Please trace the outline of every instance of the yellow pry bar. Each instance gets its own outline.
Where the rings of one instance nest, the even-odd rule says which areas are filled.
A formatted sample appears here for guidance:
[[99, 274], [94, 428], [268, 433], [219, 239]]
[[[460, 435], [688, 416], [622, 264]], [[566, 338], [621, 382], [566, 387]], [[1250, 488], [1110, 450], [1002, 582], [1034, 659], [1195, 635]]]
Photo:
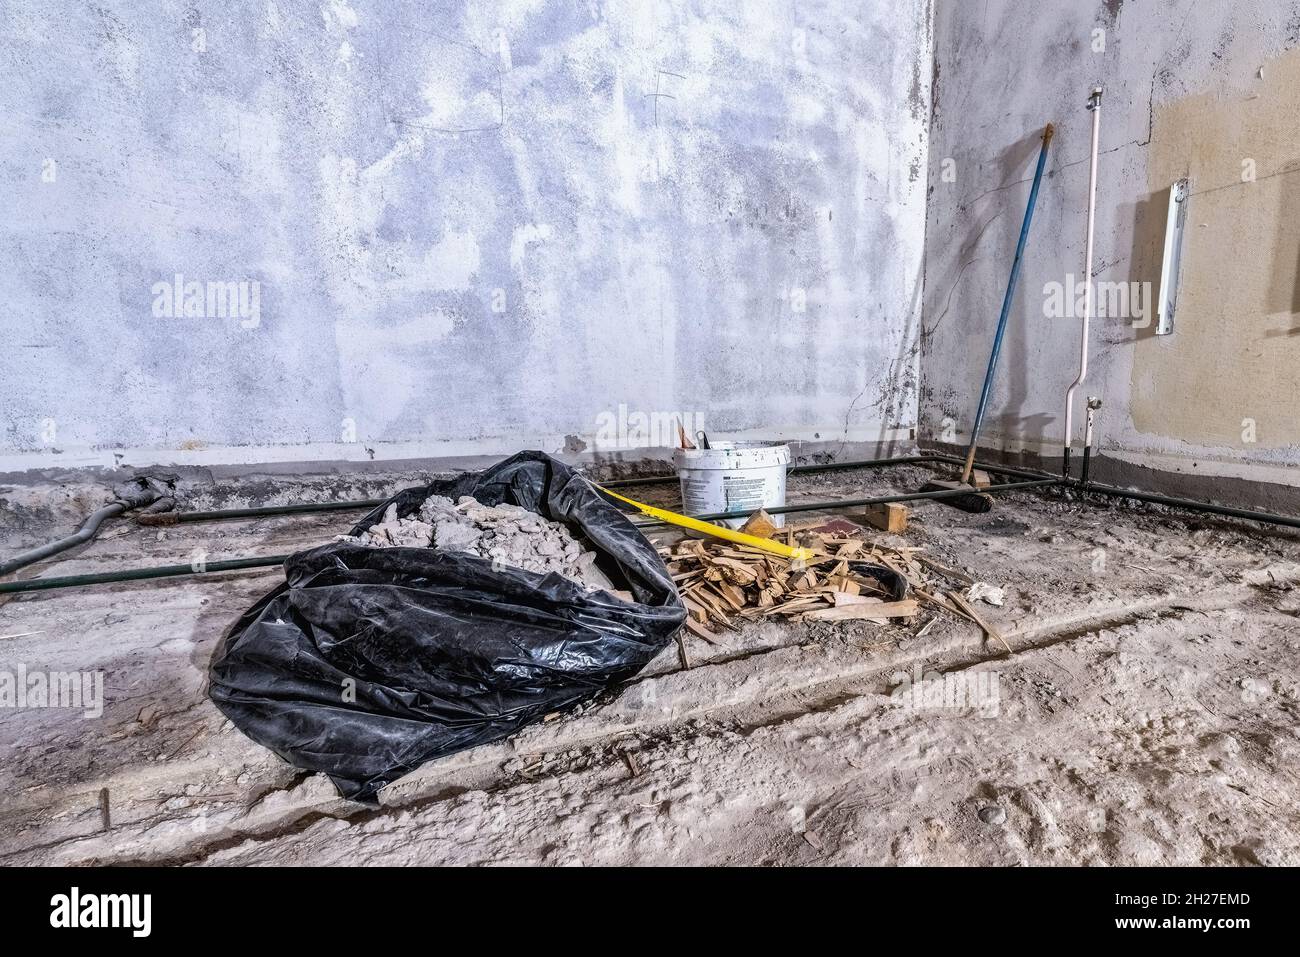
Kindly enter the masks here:
[[613, 497], [634, 507], [647, 516], [658, 519], [667, 523], [778, 555], [793, 560], [812, 560], [815, 553], [810, 549], [788, 545], [703, 521], [664, 509], [644, 504], [622, 496], [602, 486], [596, 485], [600, 490]]

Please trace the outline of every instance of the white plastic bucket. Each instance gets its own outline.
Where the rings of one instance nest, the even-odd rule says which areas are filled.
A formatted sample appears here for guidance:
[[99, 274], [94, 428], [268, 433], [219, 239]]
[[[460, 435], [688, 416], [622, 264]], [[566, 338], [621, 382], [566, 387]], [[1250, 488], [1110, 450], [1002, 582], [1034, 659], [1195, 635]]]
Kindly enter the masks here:
[[[757, 442], [736, 442], [714, 441], [709, 449], [677, 449], [674, 453], [674, 462], [679, 476], [684, 513], [690, 516], [722, 512], [736, 512], [741, 518], [725, 520], [730, 528], [739, 528], [749, 514], [759, 509], [785, 505], [787, 470], [791, 457], [788, 445]], [[772, 516], [777, 526], [784, 525], [784, 516]]]

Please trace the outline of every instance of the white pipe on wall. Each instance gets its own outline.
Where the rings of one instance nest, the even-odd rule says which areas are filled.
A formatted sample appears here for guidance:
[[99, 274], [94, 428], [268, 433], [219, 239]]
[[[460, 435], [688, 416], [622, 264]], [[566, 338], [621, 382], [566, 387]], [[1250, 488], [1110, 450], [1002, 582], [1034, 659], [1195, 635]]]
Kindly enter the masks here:
[[1091, 155], [1089, 173], [1089, 199], [1087, 212], [1084, 281], [1084, 312], [1082, 320], [1079, 373], [1077, 380], [1068, 388], [1066, 396], [1064, 449], [1067, 470], [1073, 435], [1073, 409], [1076, 390], [1084, 383], [1087, 374], [1088, 358], [1089, 330], [1092, 308], [1092, 275], [1100, 115], [1102, 87], [1095, 87], [1088, 102], [1088, 108], [1092, 113]]

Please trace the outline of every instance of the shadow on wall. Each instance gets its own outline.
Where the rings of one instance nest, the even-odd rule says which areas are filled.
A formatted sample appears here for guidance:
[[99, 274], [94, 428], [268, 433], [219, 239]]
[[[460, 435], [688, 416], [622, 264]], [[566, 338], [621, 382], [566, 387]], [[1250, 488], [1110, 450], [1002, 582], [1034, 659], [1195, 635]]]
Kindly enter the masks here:
[[[1290, 324], [1266, 331], [1265, 338], [1289, 337], [1300, 334], [1300, 243], [1294, 225], [1300, 221], [1300, 184], [1293, 178], [1281, 189], [1281, 207], [1274, 236], [1271, 274], [1272, 278], [1266, 297], [1269, 314], [1290, 314]], [[1291, 177], [1300, 172], [1300, 161], [1291, 160], [1282, 164], [1276, 175], [1280, 177]]]
[[1173, 183], [1158, 193], [1150, 194], [1134, 203], [1121, 206], [1120, 222], [1131, 218], [1133, 225], [1128, 281], [1142, 283], [1151, 291], [1147, 301], [1149, 310], [1145, 324], [1126, 323], [1127, 329], [1116, 330], [1113, 340], [1108, 336], [1108, 341], [1122, 342], [1131, 341], [1135, 342], [1155, 337], [1157, 326], [1157, 311], [1166, 223]]

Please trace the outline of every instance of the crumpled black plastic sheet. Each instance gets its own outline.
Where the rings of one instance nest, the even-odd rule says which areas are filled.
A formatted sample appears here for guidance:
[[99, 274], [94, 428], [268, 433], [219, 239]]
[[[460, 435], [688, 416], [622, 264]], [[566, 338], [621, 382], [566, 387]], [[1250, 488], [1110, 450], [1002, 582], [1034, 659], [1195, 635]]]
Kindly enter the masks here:
[[336, 542], [292, 555], [285, 563], [286, 582], [252, 606], [223, 639], [211, 664], [209, 696], [241, 731], [298, 767], [328, 774], [344, 796], [373, 804], [381, 787], [432, 759], [505, 737], [552, 712], [569, 708], [636, 674], [672, 640], [686, 614], [668, 571], [652, 545], [587, 479], [542, 452], [523, 452], [487, 470], [404, 490], [366, 516], [353, 530], [354, 535], [380, 521], [389, 502], [396, 502], [400, 518], [415, 513], [428, 495], [472, 496], [486, 505], [515, 504], [562, 523], [599, 556], [597, 565], [636, 600], [630, 603], [604, 591], [589, 592], [565, 577], [500, 566], [471, 554], [410, 547], [371, 548]]

